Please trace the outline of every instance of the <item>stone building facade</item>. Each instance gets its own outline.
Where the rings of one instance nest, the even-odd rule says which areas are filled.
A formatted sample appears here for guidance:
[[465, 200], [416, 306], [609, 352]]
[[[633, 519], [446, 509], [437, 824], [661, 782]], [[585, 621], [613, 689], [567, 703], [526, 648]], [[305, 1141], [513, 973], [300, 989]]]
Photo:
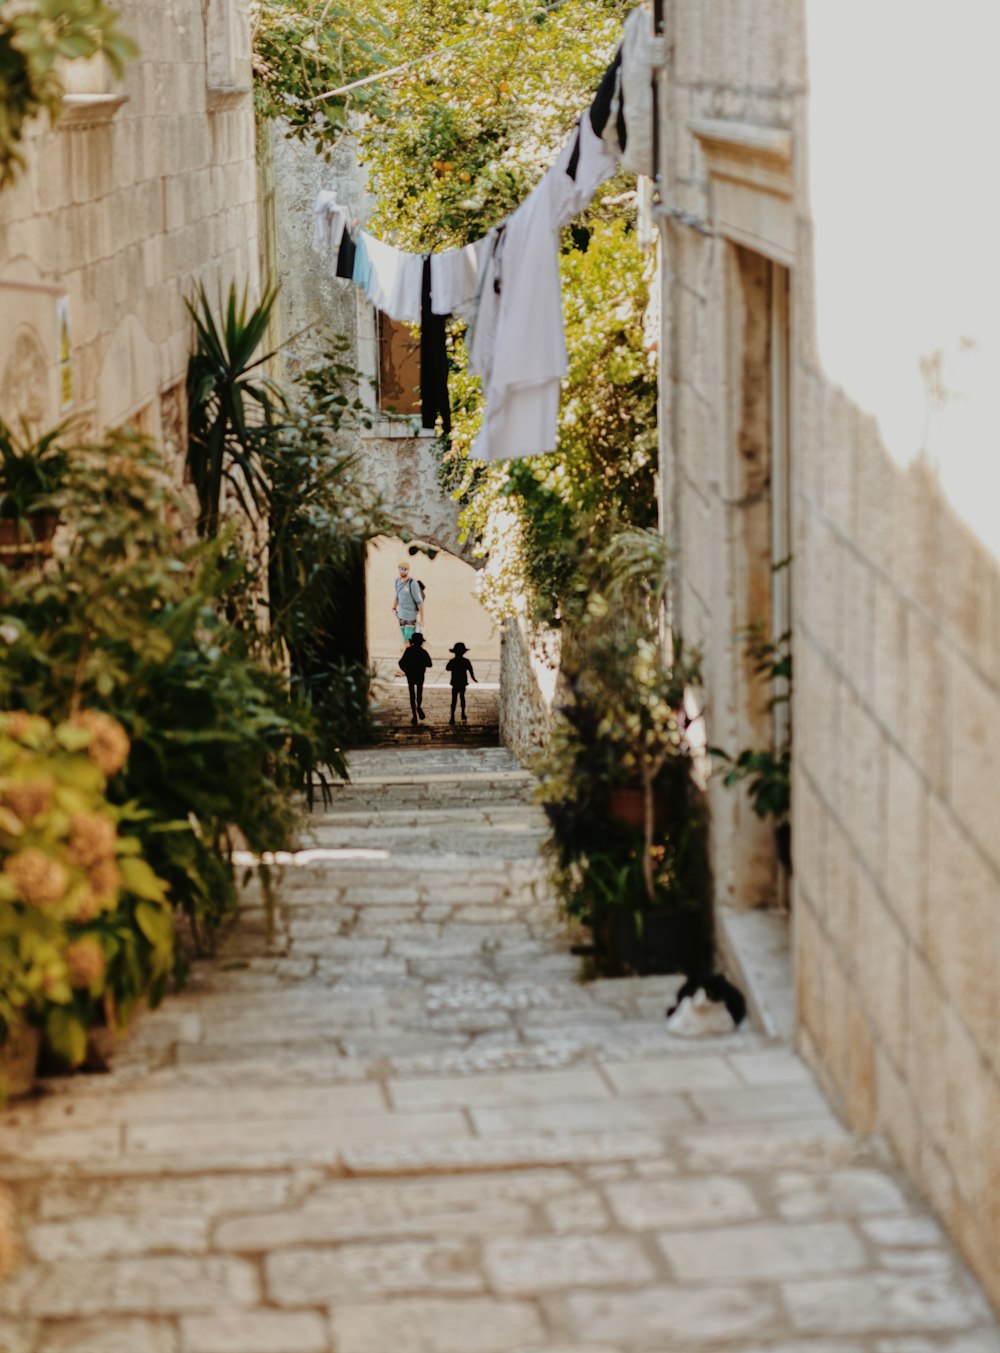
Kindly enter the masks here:
[[[931, 201], [928, 155], [940, 171], [945, 198], [953, 161], [982, 156], [984, 128], [960, 86], [976, 80], [956, 65], [956, 99], [934, 101], [935, 134], [927, 140], [893, 100], [904, 29], [936, 68], [941, 35], [894, 1], [877, 23], [857, 4], [831, 10], [824, 0], [674, 0], [668, 7], [663, 107], [664, 182], [660, 217], [663, 308], [662, 481], [664, 524], [677, 549], [677, 625], [703, 651], [708, 738], [730, 751], [780, 746], [790, 731], [739, 636], [757, 620], [771, 636], [792, 630], [793, 876], [785, 878], [770, 826], [755, 819], [744, 793], [712, 783], [716, 892], [729, 905], [760, 908], [791, 899], [800, 1043], [852, 1124], [883, 1132], [957, 1240], [995, 1302], [1000, 1304], [1000, 711], [1000, 561], [982, 502], [996, 456], [995, 423], [982, 385], [961, 387], [949, 405], [949, 355], [988, 351], [998, 307], [995, 261], [985, 231], [960, 232], [946, 252], [939, 219], [917, 211], [887, 230], [895, 194]], [[956, 43], [974, 65], [993, 19], [960, 6], [950, 18]], [[901, 251], [923, 261], [894, 291]], [[846, 319], [839, 349], [826, 330], [835, 314]], [[826, 353], [841, 354], [833, 382]], [[961, 479], [963, 457], [979, 469]]]
[[169, 454], [181, 455], [185, 420], [184, 377], [191, 344], [191, 324], [184, 303], [201, 283], [212, 300], [233, 282], [255, 294], [259, 279], [256, 175], [249, 28], [244, 0], [122, 0], [121, 26], [141, 47], [119, 84], [110, 80], [102, 60], [67, 65], [63, 114], [54, 130], [42, 119], [32, 128], [26, 148], [28, 168], [18, 184], [0, 194], [0, 416], [14, 422], [23, 416], [36, 432], [72, 416], [83, 436], [128, 424], [160, 440]]

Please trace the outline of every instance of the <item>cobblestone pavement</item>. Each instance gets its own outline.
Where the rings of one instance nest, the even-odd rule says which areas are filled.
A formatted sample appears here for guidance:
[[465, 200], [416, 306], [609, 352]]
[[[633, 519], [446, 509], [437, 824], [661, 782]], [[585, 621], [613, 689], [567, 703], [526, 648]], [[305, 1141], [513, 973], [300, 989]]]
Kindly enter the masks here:
[[354, 757], [355, 779], [316, 820], [311, 848], [284, 872], [273, 936], [254, 898], [218, 960], [197, 966], [189, 991], [139, 1022], [110, 1075], [50, 1084], [44, 1097], [0, 1115], [0, 1161], [18, 1196], [27, 1261], [0, 1294], [0, 1349], [5, 1353], [798, 1353], [998, 1353], [1000, 1333], [946, 1240], [881, 1151], [841, 1129], [792, 1051], [751, 1031], [691, 1046], [664, 1033], [663, 1010], [676, 979], [581, 983], [543, 883], [537, 848], [544, 830], [528, 779], [502, 749], [401, 751], [382, 747]]

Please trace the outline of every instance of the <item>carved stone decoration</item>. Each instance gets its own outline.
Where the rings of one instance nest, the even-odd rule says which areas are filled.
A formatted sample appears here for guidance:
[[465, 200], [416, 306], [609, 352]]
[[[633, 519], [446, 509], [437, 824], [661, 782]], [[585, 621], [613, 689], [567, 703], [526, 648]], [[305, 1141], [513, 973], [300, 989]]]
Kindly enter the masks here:
[[11, 421], [24, 421], [34, 435], [38, 435], [48, 420], [50, 413], [49, 366], [42, 343], [36, 331], [28, 325], [22, 325], [14, 336], [11, 354], [6, 364], [0, 384], [0, 415]]

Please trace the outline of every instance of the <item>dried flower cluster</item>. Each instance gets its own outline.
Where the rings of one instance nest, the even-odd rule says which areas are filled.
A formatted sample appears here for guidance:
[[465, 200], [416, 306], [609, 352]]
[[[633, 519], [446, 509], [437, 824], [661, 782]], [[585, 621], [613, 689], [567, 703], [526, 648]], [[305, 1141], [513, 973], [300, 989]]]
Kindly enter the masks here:
[[44, 908], [60, 901], [65, 897], [71, 878], [65, 866], [36, 847], [29, 847], [8, 857], [3, 864], [3, 873], [12, 881], [20, 898], [31, 905]]
[[120, 771], [126, 764], [130, 749], [128, 736], [120, 724], [110, 716], [100, 711], [86, 710], [72, 716], [71, 726], [91, 732], [92, 737], [86, 750], [93, 763], [109, 778]]

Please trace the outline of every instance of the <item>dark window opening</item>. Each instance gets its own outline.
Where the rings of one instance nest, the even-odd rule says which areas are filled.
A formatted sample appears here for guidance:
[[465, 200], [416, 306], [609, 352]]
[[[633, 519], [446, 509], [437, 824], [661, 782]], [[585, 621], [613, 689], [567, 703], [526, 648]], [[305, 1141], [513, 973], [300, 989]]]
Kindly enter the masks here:
[[378, 377], [379, 407], [383, 412], [408, 415], [419, 414], [421, 410], [419, 387], [420, 381], [420, 337], [407, 324], [394, 320], [381, 313], [377, 313], [379, 365]]

